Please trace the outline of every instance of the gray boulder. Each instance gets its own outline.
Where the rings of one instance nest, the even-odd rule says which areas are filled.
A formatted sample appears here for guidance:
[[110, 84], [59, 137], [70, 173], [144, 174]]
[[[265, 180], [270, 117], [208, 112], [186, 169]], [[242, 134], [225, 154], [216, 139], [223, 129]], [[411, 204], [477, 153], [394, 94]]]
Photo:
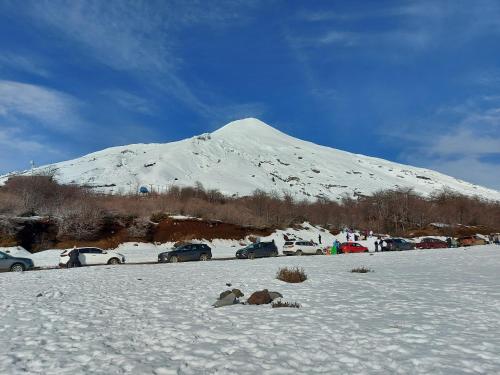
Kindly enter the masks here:
[[228, 306], [240, 303], [239, 298], [240, 297], [244, 296], [244, 294], [238, 289], [234, 289], [232, 290], [228, 290], [220, 294], [219, 299], [212, 305], [216, 308], [221, 307]]
[[281, 293], [277, 292], [275, 292], [271, 291], [270, 293], [269, 291], [269, 294], [271, 298], [273, 301], [278, 298], [283, 298], [283, 295]]

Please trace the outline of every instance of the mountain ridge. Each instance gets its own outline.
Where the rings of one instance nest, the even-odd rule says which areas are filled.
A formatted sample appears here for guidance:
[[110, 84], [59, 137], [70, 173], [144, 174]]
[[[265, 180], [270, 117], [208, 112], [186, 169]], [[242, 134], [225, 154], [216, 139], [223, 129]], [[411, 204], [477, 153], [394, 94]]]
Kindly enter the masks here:
[[[50, 168], [59, 182], [85, 185], [104, 192], [121, 194], [134, 193], [142, 186], [161, 192], [172, 186], [191, 186], [200, 181], [207, 189], [217, 189], [226, 195], [241, 196], [249, 195], [257, 189], [280, 195], [288, 194], [297, 199], [312, 200], [318, 198], [337, 200], [345, 196], [370, 195], [379, 190], [402, 188], [411, 188], [419, 194], [428, 195], [437, 190], [448, 189], [469, 196], [476, 195], [486, 199], [500, 200], [500, 192], [473, 184], [430, 170], [392, 162], [386, 160], [335, 149], [292, 137], [255, 118], [248, 118], [228, 123], [216, 131], [169, 143], [142, 143], [111, 147], [70, 160], [35, 168], [32, 173], [39, 173]], [[11, 175], [0, 176], [0, 183], [4, 182]], [[26, 171], [19, 174], [31, 173]]]

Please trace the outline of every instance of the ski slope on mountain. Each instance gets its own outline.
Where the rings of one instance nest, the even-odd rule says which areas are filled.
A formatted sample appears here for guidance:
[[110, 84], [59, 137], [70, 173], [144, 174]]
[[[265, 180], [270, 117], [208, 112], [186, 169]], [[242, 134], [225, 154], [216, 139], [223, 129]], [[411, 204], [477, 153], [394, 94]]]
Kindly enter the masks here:
[[[283, 195], [288, 193], [295, 198], [313, 200], [318, 198], [339, 199], [346, 194], [350, 196], [370, 195], [379, 190], [399, 188], [413, 188], [415, 192], [424, 195], [445, 188], [470, 196], [476, 195], [489, 199], [500, 200], [500, 192], [475, 185], [434, 171], [409, 166], [318, 145], [289, 136], [256, 119], [250, 118], [230, 123], [216, 131], [180, 141], [162, 144], [135, 144], [105, 149], [76, 159], [36, 168], [33, 173], [51, 171], [60, 182], [89, 186], [102, 191], [120, 194], [135, 193], [142, 185], [150, 190], [161, 192], [172, 186], [192, 186], [200, 181], [206, 189], [217, 189], [228, 195], [246, 196], [258, 189]], [[4, 183], [8, 176], [3, 176], [0, 181]]]

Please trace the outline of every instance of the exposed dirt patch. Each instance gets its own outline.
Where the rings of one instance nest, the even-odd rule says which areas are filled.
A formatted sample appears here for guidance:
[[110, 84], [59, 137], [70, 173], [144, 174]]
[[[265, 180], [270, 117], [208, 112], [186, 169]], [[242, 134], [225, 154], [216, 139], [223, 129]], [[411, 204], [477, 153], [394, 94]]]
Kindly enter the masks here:
[[239, 240], [249, 236], [266, 236], [272, 234], [272, 229], [260, 229], [219, 222], [190, 219], [181, 220], [169, 218], [161, 220], [157, 225], [151, 224], [143, 231], [132, 230], [136, 222], [132, 219], [128, 221], [121, 217], [108, 219], [96, 237], [91, 240], [78, 240], [71, 238], [58, 236], [58, 222], [49, 218], [30, 218], [10, 219], [17, 222], [12, 224], [10, 232], [0, 230], [0, 246], [14, 246], [19, 245], [31, 252], [35, 252], [48, 249], [63, 249], [75, 246], [80, 247], [85, 246], [112, 249], [125, 242], [179, 242], [200, 239], [210, 240], [217, 239], [230, 239]]
[[208, 240], [219, 239], [233, 239], [238, 240], [250, 235], [267, 236], [272, 233], [272, 229], [258, 229], [250, 227], [244, 227], [232, 224], [210, 221], [205, 221], [194, 219], [177, 220], [169, 218], [160, 222], [153, 230], [153, 241], [157, 242], [184, 241], [188, 241], [194, 239], [204, 239]]

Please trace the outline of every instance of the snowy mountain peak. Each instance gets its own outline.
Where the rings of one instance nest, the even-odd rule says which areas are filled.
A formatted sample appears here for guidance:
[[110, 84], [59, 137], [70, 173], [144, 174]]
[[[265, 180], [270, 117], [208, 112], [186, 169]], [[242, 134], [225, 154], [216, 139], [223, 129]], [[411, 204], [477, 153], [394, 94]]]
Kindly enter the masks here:
[[231, 122], [212, 133], [217, 138], [229, 138], [250, 137], [254, 138], [256, 137], [266, 139], [264, 138], [289, 137], [286, 134], [278, 130], [258, 119], [254, 118], [247, 118], [239, 120]]
[[[417, 193], [425, 195], [444, 188], [470, 196], [476, 195], [488, 199], [500, 201], [500, 192], [471, 184], [437, 172], [343, 151], [315, 144], [292, 137], [255, 118], [247, 118], [229, 123], [211, 134], [207, 133], [180, 141], [162, 144], [135, 144], [105, 149], [76, 159], [37, 168], [33, 172], [51, 170], [60, 182], [88, 186], [101, 191], [123, 194], [136, 193], [141, 186], [145, 186], [150, 190], [162, 192], [173, 186], [193, 186], [200, 181], [207, 189], [219, 189], [223, 194], [239, 196], [250, 195], [257, 189], [280, 195], [288, 194], [299, 200], [313, 200], [319, 198], [337, 200], [346, 195], [351, 196], [370, 195], [381, 190], [404, 188], [411, 188]], [[0, 184], [6, 181], [9, 176], [0, 176]]]

